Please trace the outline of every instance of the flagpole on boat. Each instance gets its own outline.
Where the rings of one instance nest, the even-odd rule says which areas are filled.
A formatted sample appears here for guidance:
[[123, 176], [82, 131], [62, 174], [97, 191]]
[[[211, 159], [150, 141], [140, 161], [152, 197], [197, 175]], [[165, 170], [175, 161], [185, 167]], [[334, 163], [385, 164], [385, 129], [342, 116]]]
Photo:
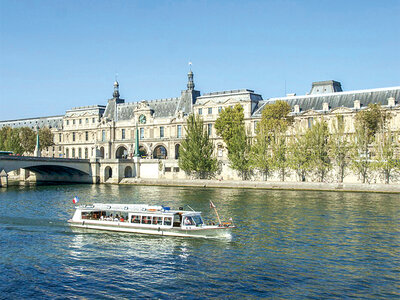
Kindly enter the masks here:
[[214, 209], [215, 212], [218, 219], [219, 225], [221, 225], [221, 221], [218, 213], [216, 207], [210, 199], [210, 207]]

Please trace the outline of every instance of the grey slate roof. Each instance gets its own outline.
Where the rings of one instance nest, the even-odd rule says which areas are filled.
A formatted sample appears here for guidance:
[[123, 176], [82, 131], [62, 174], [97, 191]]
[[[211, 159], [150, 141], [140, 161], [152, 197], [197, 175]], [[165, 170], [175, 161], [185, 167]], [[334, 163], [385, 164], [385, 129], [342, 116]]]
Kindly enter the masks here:
[[301, 111], [314, 110], [318, 111], [323, 109], [323, 103], [327, 102], [330, 108], [343, 107], [354, 108], [354, 100], [359, 100], [361, 104], [361, 107], [366, 107], [371, 103], [377, 103], [383, 105], [387, 105], [388, 97], [394, 97], [396, 103], [400, 103], [400, 87], [393, 87], [391, 88], [383, 88], [375, 89], [344, 92], [340, 92], [325, 94], [298, 96], [294, 96], [278, 98], [271, 98], [265, 101], [259, 102], [259, 107], [252, 116], [255, 117], [259, 117], [266, 104], [273, 103], [278, 100], [282, 100], [288, 102], [292, 109], [295, 105], [299, 105]]
[[20, 119], [12, 120], [0, 121], [0, 128], [5, 127], [17, 128], [24, 127], [29, 127], [33, 129], [36, 129], [36, 127], [42, 128], [45, 127], [61, 129], [63, 124], [63, 117], [62, 115], [60, 116], [56, 116], [42, 117], [34, 118]]

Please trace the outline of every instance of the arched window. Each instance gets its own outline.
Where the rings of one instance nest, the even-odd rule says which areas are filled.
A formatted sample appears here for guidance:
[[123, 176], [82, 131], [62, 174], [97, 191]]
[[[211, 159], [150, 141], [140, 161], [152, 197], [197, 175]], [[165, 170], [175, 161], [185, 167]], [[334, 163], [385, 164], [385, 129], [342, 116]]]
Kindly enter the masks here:
[[89, 154], [88, 153], [88, 148], [85, 148], [85, 159], [87, 159]]
[[180, 144], [176, 144], [175, 147], [175, 159], [179, 159], [179, 156]]
[[66, 152], [65, 156], [66, 154], [66, 158], [69, 158], [69, 150], [67, 147]]
[[145, 158], [148, 156], [147, 149], [142, 145], [140, 145], [139, 148], [139, 153], [140, 157]]
[[153, 157], [157, 159], [166, 159], [167, 157], [167, 152], [166, 148], [162, 145], [160, 145], [155, 148], [153, 153]]
[[75, 148], [72, 148], [72, 152], [71, 157], [74, 158], [75, 158]]
[[123, 158], [127, 158], [128, 152], [128, 151], [125, 146], [122, 146], [118, 147], [118, 148], [116, 152], [116, 158], [120, 159]]
[[100, 158], [104, 158], [105, 154], [105, 152], [104, 147], [101, 147], [100, 150]]

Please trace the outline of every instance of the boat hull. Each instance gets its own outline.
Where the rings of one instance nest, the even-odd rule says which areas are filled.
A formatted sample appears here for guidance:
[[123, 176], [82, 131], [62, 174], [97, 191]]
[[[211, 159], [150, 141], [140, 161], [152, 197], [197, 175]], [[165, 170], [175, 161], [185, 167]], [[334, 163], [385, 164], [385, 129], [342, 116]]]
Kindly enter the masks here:
[[89, 221], [76, 222], [69, 220], [70, 227], [107, 231], [120, 232], [140, 234], [157, 235], [166, 236], [189, 237], [210, 238], [226, 238], [230, 237], [230, 227], [207, 226], [200, 228], [187, 229], [177, 228], [161, 228], [163, 227], [153, 228], [137, 227], [126, 224], [122, 224], [118, 222], [115, 224], [107, 224], [100, 222], [87, 222]]

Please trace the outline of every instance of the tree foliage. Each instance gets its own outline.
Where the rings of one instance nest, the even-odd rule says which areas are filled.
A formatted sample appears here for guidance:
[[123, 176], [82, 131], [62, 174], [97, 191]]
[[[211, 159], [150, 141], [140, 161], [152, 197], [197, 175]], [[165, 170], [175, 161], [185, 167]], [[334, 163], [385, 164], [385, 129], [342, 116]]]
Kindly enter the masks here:
[[199, 115], [195, 116], [192, 114], [188, 117], [185, 131], [186, 129], [186, 136], [181, 144], [179, 154], [179, 166], [185, 171], [189, 173], [193, 173], [200, 178], [204, 178], [213, 173], [217, 170], [217, 159], [214, 157], [213, 152], [214, 147], [212, 142], [209, 138], [207, 131], [205, 130], [203, 121]]
[[289, 103], [282, 101], [276, 101], [275, 103], [266, 105], [262, 113], [261, 121], [258, 124], [256, 130], [256, 136], [251, 147], [251, 165], [263, 173], [264, 179], [266, 179], [268, 175], [274, 171], [278, 171], [280, 177], [283, 182], [285, 180], [286, 170], [288, 166], [287, 154], [286, 131], [293, 121], [293, 118], [289, 114], [291, 109]]
[[351, 143], [348, 137], [345, 132], [345, 124], [343, 116], [337, 115], [333, 123], [333, 131], [330, 137], [329, 153], [337, 170], [337, 181], [341, 183], [343, 182], [345, 176], [345, 172], [350, 162]]
[[357, 113], [355, 119], [355, 133], [353, 139], [352, 162], [352, 170], [361, 177], [362, 183], [366, 183], [369, 179], [369, 175], [372, 165], [372, 160], [370, 150], [371, 145], [375, 139], [375, 135], [379, 128], [385, 121], [386, 118], [379, 104], [370, 104], [367, 109]]
[[45, 149], [49, 147], [54, 145], [54, 138], [53, 134], [49, 128], [48, 127], [44, 127], [39, 129], [40, 148], [43, 149]]
[[247, 178], [251, 167], [250, 162], [250, 140], [246, 131], [244, 123], [244, 114], [243, 107], [239, 104], [237, 104], [233, 107], [228, 107], [222, 110], [215, 124], [215, 127], [218, 135], [221, 136], [227, 146], [228, 152], [228, 158], [230, 162], [231, 168], [237, 170], [241, 175], [243, 179]]
[[22, 127], [20, 130], [20, 142], [23, 149], [25, 153], [33, 153], [36, 145], [36, 134], [31, 128], [27, 127]]
[[308, 142], [309, 142], [305, 134], [299, 131], [295, 135], [291, 137], [288, 147], [288, 164], [290, 168], [296, 172], [299, 181], [305, 181], [308, 173], [310, 169], [310, 155]]
[[327, 173], [331, 166], [329, 155], [329, 132], [327, 124], [324, 120], [313, 123], [312, 127], [307, 130], [306, 135], [307, 144], [309, 148], [309, 165], [317, 177], [319, 182], [323, 182], [326, 178]]

